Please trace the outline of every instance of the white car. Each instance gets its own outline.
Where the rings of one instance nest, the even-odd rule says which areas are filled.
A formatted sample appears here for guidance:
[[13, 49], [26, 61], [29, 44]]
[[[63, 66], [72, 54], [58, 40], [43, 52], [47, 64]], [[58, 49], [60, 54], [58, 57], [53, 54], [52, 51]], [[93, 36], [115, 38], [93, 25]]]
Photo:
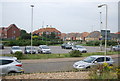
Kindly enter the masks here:
[[35, 54], [37, 53], [37, 49], [36, 51], [35, 47], [31, 46], [33, 47], [29, 46], [26, 46], [24, 50], [24, 53], [27, 54], [32, 54], [30, 53]]
[[[112, 58], [109, 56], [93, 55], [95, 56], [90, 56], [86, 58], [85, 59], [74, 63], [73, 66], [74, 68], [79, 69], [86, 69], [90, 68], [94, 65], [99, 64], [103, 64], [105, 62], [112, 66], [114, 62]], [[106, 60], [106, 61], [103, 60], [107, 59]]]
[[113, 46], [112, 49], [114, 51], [120, 51], [120, 45], [115, 45], [117, 46]]
[[38, 49], [38, 53], [49, 54], [51, 54], [51, 49], [46, 45], [40, 45]]
[[87, 51], [87, 49], [82, 46], [78, 45], [76, 45], [72, 47], [72, 50], [78, 50], [82, 53], [86, 53]]
[[19, 61], [18, 61], [16, 57], [10, 57], [0, 56], [0, 75], [12, 73], [23, 73], [24, 71], [22, 67], [22, 63]]
[[23, 53], [19, 46], [12, 46], [11, 49], [11, 54], [12, 54], [18, 51]]

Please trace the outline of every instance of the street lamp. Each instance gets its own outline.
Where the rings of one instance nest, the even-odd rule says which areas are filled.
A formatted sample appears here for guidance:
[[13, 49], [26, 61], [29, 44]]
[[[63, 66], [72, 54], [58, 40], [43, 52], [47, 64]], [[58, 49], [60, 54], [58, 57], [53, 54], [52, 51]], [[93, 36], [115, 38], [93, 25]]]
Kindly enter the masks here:
[[[107, 16], [108, 8], [107, 4], [101, 4], [103, 5], [99, 5], [98, 8], [100, 8], [104, 6], [106, 6], [106, 26], [105, 31], [106, 29], [105, 34], [105, 57], [107, 53]], [[106, 63], [106, 58], [104, 60]]]
[[33, 9], [34, 5], [30, 5], [31, 7], [31, 55], [32, 53], [32, 38], [33, 26]]
[[[100, 12], [100, 30], [101, 33], [102, 26], [102, 12]], [[100, 49], [102, 52], [102, 34], [100, 33]]]

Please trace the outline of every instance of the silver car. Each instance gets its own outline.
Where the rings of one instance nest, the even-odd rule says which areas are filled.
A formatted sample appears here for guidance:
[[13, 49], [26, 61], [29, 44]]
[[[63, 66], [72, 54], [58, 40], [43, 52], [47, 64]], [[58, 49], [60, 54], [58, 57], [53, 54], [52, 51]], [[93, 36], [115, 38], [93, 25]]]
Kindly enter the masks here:
[[22, 63], [19, 61], [18, 61], [16, 57], [7, 57], [1, 56], [0, 59], [0, 74], [2, 75], [3, 74], [16, 73], [20, 73], [24, 72], [23, 68], [22, 67]]
[[82, 53], [86, 53], [87, 51], [87, 49], [82, 46], [78, 45], [76, 45], [72, 47], [72, 50], [77, 50], [81, 52]]
[[49, 54], [51, 54], [51, 49], [46, 45], [40, 45], [38, 49], [38, 53]]
[[90, 56], [86, 58], [85, 59], [74, 63], [73, 66], [74, 68], [79, 69], [85, 69], [90, 68], [94, 65], [98, 64], [102, 64], [105, 63], [104, 59], [105, 60], [106, 59], [106, 63], [107, 63], [112, 66], [114, 62], [112, 58], [109, 56], [93, 55], [95, 56]]
[[11, 54], [12, 54], [18, 51], [23, 53], [19, 46], [12, 46], [11, 49]]
[[115, 45], [117, 46], [113, 46], [112, 49], [114, 51], [120, 51], [120, 45]]
[[29, 46], [26, 46], [24, 50], [24, 53], [27, 54], [32, 54], [30, 53], [35, 54], [37, 53], [37, 49], [36, 51], [35, 47], [31, 46], [33, 47]]

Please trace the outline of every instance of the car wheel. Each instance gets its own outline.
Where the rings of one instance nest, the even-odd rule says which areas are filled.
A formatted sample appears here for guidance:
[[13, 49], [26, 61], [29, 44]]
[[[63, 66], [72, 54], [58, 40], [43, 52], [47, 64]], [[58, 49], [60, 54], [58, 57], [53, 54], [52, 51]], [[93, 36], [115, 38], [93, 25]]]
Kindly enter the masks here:
[[86, 68], [86, 69], [90, 69], [90, 66], [89, 66], [87, 67]]

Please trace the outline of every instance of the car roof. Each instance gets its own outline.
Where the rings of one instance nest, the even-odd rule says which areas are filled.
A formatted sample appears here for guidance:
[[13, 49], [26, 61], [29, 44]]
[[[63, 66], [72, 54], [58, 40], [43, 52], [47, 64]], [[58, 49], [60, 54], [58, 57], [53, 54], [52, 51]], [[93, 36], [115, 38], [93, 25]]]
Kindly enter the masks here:
[[93, 55], [89, 57], [96, 57], [94, 58], [103, 57], [110, 57], [110, 56], [98, 55]]
[[33, 46], [24, 46], [27, 47], [35, 47]]
[[0, 56], [0, 59], [12, 60], [17, 60], [17, 58], [16, 57], [12, 57], [4, 56]]
[[40, 45], [40, 47], [43, 46], [48, 46], [46, 45]]

